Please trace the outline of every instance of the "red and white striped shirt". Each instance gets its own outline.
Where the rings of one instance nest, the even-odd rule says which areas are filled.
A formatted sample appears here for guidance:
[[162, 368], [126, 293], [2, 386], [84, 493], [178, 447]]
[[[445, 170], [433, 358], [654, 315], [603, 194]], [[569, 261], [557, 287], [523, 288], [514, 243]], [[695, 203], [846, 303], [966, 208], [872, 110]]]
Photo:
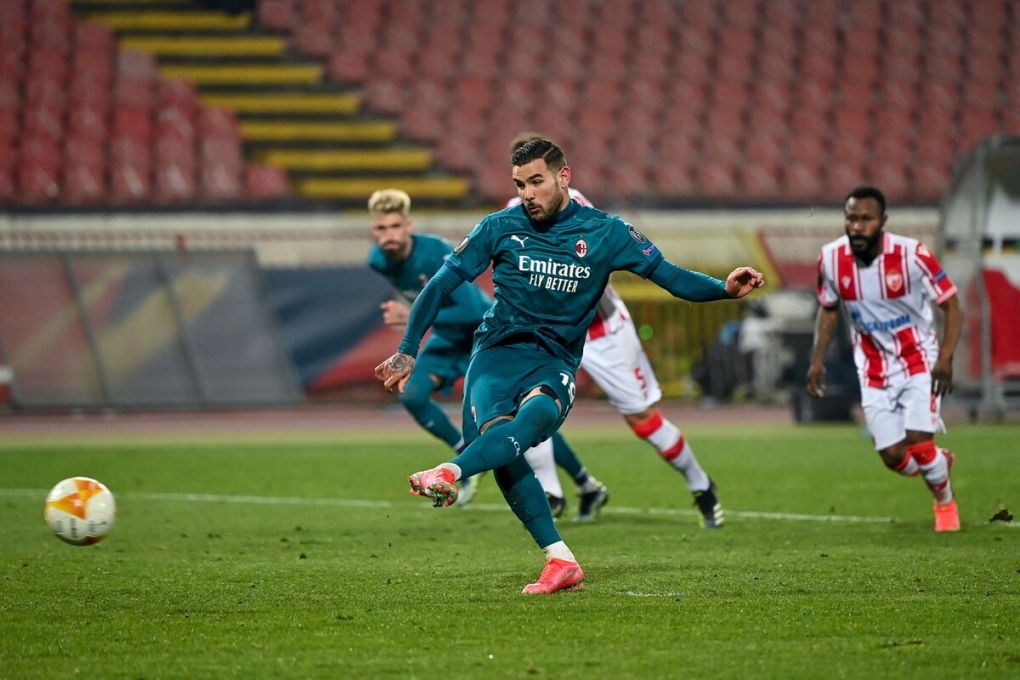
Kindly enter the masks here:
[[[593, 340], [614, 333], [622, 327], [629, 319], [629, 313], [623, 301], [611, 286], [608, 285], [599, 301], [595, 316], [587, 332], [587, 340]], [[570, 198], [587, 207], [594, 207], [591, 201], [580, 191], [568, 186], [568, 193]], [[521, 204], [523, 200], [519, 197], [514, 197], [508, 200], [505, 207], [509, 208]]]
[[891, 379], [930, 371], [937, 357], [939, 346], [933, 320], [932, 302], [940, 304], [957, 293], [956, 287], [943, 270], [936, 257], [923, 243], [911, 238], [886, 232], [884, 236], [883, 252], [865, 268], [854, 258], [848, 237], [844, 236], [823, 246], [818, 261], [818, 301], [824, 308], [833, 309], [842, 303], [845, 317], [851, 330], [855, 362], [862, 386], [887, 387]]

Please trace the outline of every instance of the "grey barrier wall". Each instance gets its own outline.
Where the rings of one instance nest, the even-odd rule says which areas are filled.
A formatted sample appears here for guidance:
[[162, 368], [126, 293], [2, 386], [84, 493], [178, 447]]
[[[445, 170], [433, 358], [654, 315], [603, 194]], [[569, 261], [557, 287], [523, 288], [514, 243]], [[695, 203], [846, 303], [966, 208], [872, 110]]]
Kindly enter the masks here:
[[235, 407], [297, 403], [302, 397], [299, 382], [278, 333], [254, 253], [247, 251], [165, 252], [51, 252], [0, 252], [0, 361], [12, 371], [11, 390], [16, 409], [85, 408], [145, 409], [156, 408]]

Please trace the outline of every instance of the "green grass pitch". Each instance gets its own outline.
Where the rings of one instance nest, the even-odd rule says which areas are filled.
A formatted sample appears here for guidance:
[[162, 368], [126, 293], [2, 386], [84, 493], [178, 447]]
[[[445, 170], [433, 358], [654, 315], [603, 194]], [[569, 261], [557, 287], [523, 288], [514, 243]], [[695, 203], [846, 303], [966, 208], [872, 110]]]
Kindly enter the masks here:
[[[312, 436], [97, 439], [76, 442], [0, 440], [0, 677], [251, 678], [273, 677], [656, 678], [995, 678], [1020, 677], [1020, 534], [1013, 524], [987, 521], [1001, 506], [1020, 511], [1020, 427], [959, 425], [940, 441], [958, 453], [954, 477], [964, 530], [956, 535], [934, 535], [929, 496], [922, 483], [886, 472], [857, 427], [748, 427], [735, 422], [730, 429], [689, 426], [685, 432], [718, 485], [728, 522], [719, 532], [699, 529], [683, 480], [621, 426], [565, 430], [587, 464], [610, 489], [612, 501], [596, 524], [559, 526], [589, 577], [585, 591], [527, 598], [518, 593], [541, 570], [542, 555], [503, 504], [490, 475], [472, 508], [436, 510], [406, 492], [405, 475], [447, 459], [441, 446], [420, 432]], [[118, 523], [104, 543], [83, 549], [65, 545], [52, 536], [42, 519], [43, 497], [54, 482], [77, 474], [105, 481], [118, 499]]]

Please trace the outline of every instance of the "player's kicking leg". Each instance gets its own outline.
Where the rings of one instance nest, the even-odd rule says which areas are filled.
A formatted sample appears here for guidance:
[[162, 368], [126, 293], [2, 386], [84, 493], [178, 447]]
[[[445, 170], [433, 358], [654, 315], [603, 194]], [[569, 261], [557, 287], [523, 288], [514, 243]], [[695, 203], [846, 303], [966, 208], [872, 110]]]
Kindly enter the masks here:
[[[572, 553], [558, 534], [543, 489], [523, 454], [526, 449], [548, 438], [560, 426], [573, 397], [573, 374], [562, 361], [543, 353], [504, 347], [479, 351], [475, 356], [468, 372], [465, 398], [471, 406], [473, 419], [482, 424], [482, 432], [454, 459], [437, 467], [410, 476], [411, 492], [432, 498], [434, 506], [445, 507], [456, 500], [458, 480], [491, 469], [509, 506], [546, 555], [546, 564], [538, 581], [525, 587], [524, 594], [544, 594], [580, 588], [584, 575]], [[521, 392], [526, 395], [513, 415], [501, 416], [507, 404], [513, 405]], [[530, 386], [520, 384], [524, 376], [536, 380]]]

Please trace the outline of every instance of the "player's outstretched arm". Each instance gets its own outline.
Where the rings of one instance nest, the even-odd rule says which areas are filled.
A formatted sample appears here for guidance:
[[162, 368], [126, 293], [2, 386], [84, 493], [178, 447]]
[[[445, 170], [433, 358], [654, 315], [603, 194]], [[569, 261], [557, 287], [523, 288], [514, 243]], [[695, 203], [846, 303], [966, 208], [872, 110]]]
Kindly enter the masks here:
[[938, 356], [931, 372], [932, 378], [932, 395], [941, 397], [953, 391], [953, 358], [958, 341], [962, 332], [963, 314], [957, 295], [953, 295], [939, 305], [944, 314], [943, 335]]
[[683, 299], [696, 302], [703, 302], [744, 297], [753, 290], [764, 286], [764, 276], [751, 267], [741, 267], [731, 272], [725, 282], [705, 274], [685, 269], [663, 259], [657, 264], [647, 278], [674, 296]]
[[809, 367], [806, 379], [805, 390], [811, 396], [817, 398], [824, 397], [826, 390], [826, 374], [824, 364], [824, 356], [838, 326], [838, 308], [829, 309], [824, 307], [819, 307], [814, 336], [814, 343]]

